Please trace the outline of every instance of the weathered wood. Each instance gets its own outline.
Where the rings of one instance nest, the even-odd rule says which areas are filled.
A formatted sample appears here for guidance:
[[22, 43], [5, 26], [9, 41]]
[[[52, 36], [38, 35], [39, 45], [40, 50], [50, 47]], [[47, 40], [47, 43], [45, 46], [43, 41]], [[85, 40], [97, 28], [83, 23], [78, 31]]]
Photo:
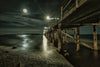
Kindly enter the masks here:
[[59, 28], [58, 33], [58, 50], [60, 53], [61, 50], [61, 46], [62, 48], [61, 43], [61, 30]]
[[97, 35], [96, 26], [95, 25], [93, 26], [94, 30], [94, 50], [98, 50], [97, 41]]
[[76, 41], [77, 31], [78, 30], [74, 29], [74, 43], [76, 43]]
[[78, 3], [79, 5], [78, 1], [79, 0], [76, 0], [76, 8], [78, 8]]
[[65, 40], [64, 41], [64, 42], [69, 43], [71, 43], [69, 41]]
[[85, 43], [81, 41], [80, 40], [80, 44], [81, 44], [86, 47], [90, 49], [94, 49], [94, 48]]
[[73, 39], [74, 41], [74, 37], [62, 31], [62, 32], [64, 35], [69, 37]]
[[79, 37], [80, 39], [79, 34], [79, 26], [77, 29], [77, 46], [76, 51], [79, 51], [80, 49], [80, 42]]
[[82, 26], [89, 25], [87, 26], [93, 25], [100, 26], [100, 22], [96, 23], [90, 23], [78, 24], [70, 24], [62, 23], [61, 26], [66, 27], [64, 30], [72, 30], [70, 29], [74, 30], [73, 26], [74, 27]]
[[78, 5], [79, 7], [87, 1], [88, 0], [79, 0], [79, 4]]
[[[75, 30], [77, 28], [65, 28], [62, 30]], [[65, 25], [66, 25], [66, 24], [65, 23]]]
[[61, 7], [61, 21], [63, 17], [63, 7]]
[[51, 43], [51, 32], [50, 34], [50, 37], [49, 38]]
[[53, 43], [53, 33], [51, 33], [51, 43]]
[[[63, 42], [64, 44], [65, 39], [65, 35], [63, 34], [62, 33]], [[63, 32], [65, 32], [64, 29]]]
[[57, 33], [55, 31], [54, 36], [55, 41], [57, 38]]
[[65, 10], [71, 2], [73, 0], [69, 0], [67, 4], [65, 5], [63, 9]]
[[55, 42], [55, 36], [56, 36], [54, 31], [53, 36]]

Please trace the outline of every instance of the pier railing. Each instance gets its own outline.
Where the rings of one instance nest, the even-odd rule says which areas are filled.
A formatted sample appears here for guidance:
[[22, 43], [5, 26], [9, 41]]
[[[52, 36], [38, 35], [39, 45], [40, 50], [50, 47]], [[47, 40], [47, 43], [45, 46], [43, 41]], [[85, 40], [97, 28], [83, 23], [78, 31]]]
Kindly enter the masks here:
[[[100, 13], [97, 11], [97, 12], [93, 12], [98, 9], [98, 10], [100, 10], [100, 8], [94, 9], [95, 7], [98, 7], [98, 5], [100, 6], [99, 4], [100, 0], [96, 0], [95, 2], [94, 0], [65, 0], [62, 5], [61, 7], [61, 19], [51, 26], [50, 26], [50, 29], [45, 34], [49, 41], [50, 41], [55, 44], [57, 39], [57, 47], [58, 47], [58, 50], [59, 52], [62, 51], [63, 48], [63, 45], [64, 43], [70, 43], [69, 40], [67, 38], [70, 38], [74, 40], [74, 43], [76, 44], [76, 51], [79, 51], [80, 50], [80, 44], [90, 49], [97, 51], [97, 50], [100, 50], [98, 47], [98, 40], [97, 40], [98, 38], [97, 38], [97, 29], [96, 26], [100, 26], [100, 19], [99, 19], [99, 15]], [[80, 26], [93, 26], [93, 40], [94, 42], [93, 42], [93, 46], [90, 46], [89, 44], [85, 43], [86, 42], [80, 41]], [[82, 17], [81, 21], [85, 22], [85, 23], [80, 22], [79, 24], [77, 23], [78, 24], [70, 23], [70, 22], [68, 22], [69, 24], [67, 24], [67, 22], [65, 21], [72, 19], [69, 16], [71, 14], [71, 15], [75, 15], [74, 18], [76, 18], [77, 19], [76, 17], [79, 16], [82, 14], [81, 18]], [[67, 33], [68, 30], [74, 30], [74, 36], [73, 36]], [[91, 11], [91, 9], [93, 9], [93, 11], [92, 11], [93, 13], [90, 12], [88, 13], [88, 10], [87, 9], [89, 9], [89, 11]], [[85, 10], [86, 11], [86, 14], [87, 16], [83, 15]], [[96, 5], [96, 6], [94, 7], [94, 8], [91, 8], [91, 7], [93, 7], [93, 6]], [[81, 11], [81, 9], [85, 9]], [[79, 12], [79, 14], [77, 13], [76, 12]], [[80, 19], [80, 17], [77, 18]], [[91, 8], [90, 10], [89, 8]], [[93, 22], [91, 23], [91, 21]], [[85, 8], [88, 7], [88, 8]], [[77, 20], [80, 21], [80, 20]], [[93, 4], [95, 4], [93, 5]], [[74, 12], [75, 11], [75, 13]], [[89, 20], [87, 21], [87, 20]], [[98, 4], [97, 4], [98, 3]], [[96, 4], [97, 4], [97, 5]], [[84, 5], [85, 5], [85, 6]], [[98, 13], [97, 13], [98, 12]], [[97, 14], [98, 14], [98, 15]], [[70, 18], [70, 19], [69, 18]]]

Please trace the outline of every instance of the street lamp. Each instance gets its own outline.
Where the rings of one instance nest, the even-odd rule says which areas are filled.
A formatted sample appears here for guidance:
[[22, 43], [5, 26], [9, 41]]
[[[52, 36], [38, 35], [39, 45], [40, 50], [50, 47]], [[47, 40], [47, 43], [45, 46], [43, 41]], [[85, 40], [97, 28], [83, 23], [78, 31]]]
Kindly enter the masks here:
[[46, 16], [46, 19], [49, 20], [59, 20], [59, 18], [58, 18], [54, 17], [56, 18], [52, 17], [52, 19], [50, 16]]
[[46, 19], [49, 20], [50, 20], [50, 16], [47, 16]]

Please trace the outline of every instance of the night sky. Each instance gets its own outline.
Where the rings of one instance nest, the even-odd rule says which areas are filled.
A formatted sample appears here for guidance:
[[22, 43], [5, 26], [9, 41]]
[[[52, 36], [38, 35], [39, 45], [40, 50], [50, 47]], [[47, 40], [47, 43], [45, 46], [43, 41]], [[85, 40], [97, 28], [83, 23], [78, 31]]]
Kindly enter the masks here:
[[[31, 33], [29, 32], [36, 33], [41, 33], [43, 30], [44, 26], [47, 26], [48, 24], [47, 19], [46, 21], [46, 16], [49, 15], [52, 17], [59, 17], [60, 13], [60, 7], [62, 0], [0, 0], [0, 33], [21, 33], [25, 32], [24, 33], [28, 32]], [[86, 33], [91, 34], [92, 32], [92, 30], [89, 30], [93, 28], [88, 26], [87, 26], [87, 27], [82, 27], [81, 30], [84, 30], [80, 32], [85, 34]], [[24, 14], [23, 9], [27, 9], [27, 13], [25, 13]], [[90, 28], [88, 29], [86, 28]], [[87, 30], [87, 33], [86, 31]]]
[[[62, 1], [58, 0], [0, 0], [0, 29], [1, 33], [4, 32], [8, 33], [13, 32], [25, 32], [25, 31], [37, 33], [35, 32], [42, 32], [43, 28], [48, 25], [48, 23], [46, 19], [46, 16], [49, 15], [52, 17], [54, 17], [58, 15], [56, 14], [60, 12], [60, 2]], [[27, 9], [27, 13], [25, 13], [24, 14], [23, 9]]]

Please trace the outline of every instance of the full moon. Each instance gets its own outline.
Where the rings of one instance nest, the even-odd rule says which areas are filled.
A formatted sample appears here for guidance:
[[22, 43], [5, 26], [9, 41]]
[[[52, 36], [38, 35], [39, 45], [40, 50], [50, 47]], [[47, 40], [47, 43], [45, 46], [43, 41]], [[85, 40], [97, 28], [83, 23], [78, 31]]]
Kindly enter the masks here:
[[23, 11], [25, 13], [29, 12], [28, 11], [28, 10], [24, 8]]

